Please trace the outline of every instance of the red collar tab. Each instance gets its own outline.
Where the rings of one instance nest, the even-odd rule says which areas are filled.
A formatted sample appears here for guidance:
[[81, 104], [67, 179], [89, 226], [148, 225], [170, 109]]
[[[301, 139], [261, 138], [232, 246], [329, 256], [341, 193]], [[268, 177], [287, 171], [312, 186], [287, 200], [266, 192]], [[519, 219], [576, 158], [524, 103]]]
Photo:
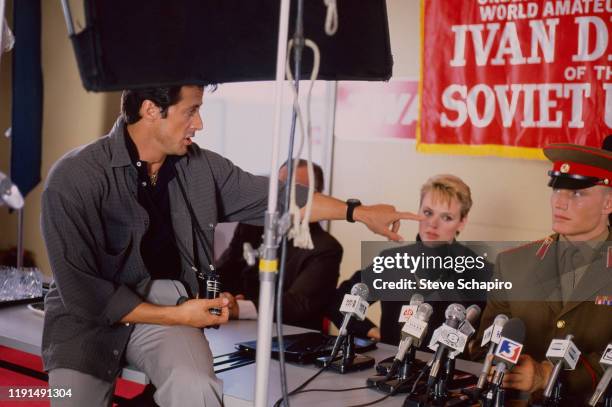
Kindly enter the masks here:
[[544, 240], [539, 248], [536, 253], [536, 257], [537, 257], [541, 260], [543, 260], [553, 242], [552, 238], [549, 237], [545, 239]]

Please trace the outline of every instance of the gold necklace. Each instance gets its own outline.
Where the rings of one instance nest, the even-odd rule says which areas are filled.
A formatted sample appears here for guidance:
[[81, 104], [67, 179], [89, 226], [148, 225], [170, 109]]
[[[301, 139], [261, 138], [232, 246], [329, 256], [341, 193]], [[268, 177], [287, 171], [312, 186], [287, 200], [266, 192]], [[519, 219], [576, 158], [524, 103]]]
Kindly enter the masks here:
[[150, 182], [152, 186], [156, 186], [157, 181], [158, 177], [158, 172], [157, 172], [150, 175]]

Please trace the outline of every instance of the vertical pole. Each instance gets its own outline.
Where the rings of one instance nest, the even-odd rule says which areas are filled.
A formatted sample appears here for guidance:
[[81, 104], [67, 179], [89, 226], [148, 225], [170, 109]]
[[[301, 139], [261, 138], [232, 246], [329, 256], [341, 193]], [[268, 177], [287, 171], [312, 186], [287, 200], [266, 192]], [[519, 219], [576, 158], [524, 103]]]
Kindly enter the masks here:
[[18, 216], [18, 230], [17, 253], [17, 268], [22, 268], [23, 266], [24, 251], [23, 244], [24, 217], [24, 209], [23, 207], [17, 210]]
[[275, 91], [274, 140], [273, 138], [268, 203], [264, 233], [264, 250], [260, 262], [260, 285], [256, 364], [255, 407], [267, 407], [272, 334], [273, 312], [275, 293], [275, 283], [278, 267], [276, 228], [278, 217], [277, 205], [278, 185], [278, 158], [280, 146], [281, 114], [287, 47], [290, 0], [281, 0], [279, 19], [279, 32], [277, 44], [276, 82]]

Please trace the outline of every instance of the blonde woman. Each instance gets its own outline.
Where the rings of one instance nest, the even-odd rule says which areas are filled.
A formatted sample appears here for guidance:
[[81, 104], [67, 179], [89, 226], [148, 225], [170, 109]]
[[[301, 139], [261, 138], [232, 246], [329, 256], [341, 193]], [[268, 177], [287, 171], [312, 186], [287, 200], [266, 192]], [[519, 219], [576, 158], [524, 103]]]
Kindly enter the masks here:
[[[380, 256], [394, 256], [398, 253], [419, 256], [450, 256], [454, 258], [461, 256], [477, 256], [472, 250], [457, 242], [456, 238], [465, 227], [472, 204], [471, 191], [467, 184], [457, 176], [446, 174], [440, 174], [430, 178], [421, 186], [419, 212], [425, 218], [419, 222], [419, 231], [416, 237], [417, 243], [383, 251]], [[401, 307], [408, 303], [412, 294], [417, 291], [410, 291], [399, 301], [381, 301], [381, 319], [380, 328], [368, 319], [361, 321], [351, 321], [348, 329], [357, 336], [371, 338], [395, 345], [399, 343], [401, 326], [397, 323]], [[474, 303], [473, 299], [461, 298], [460, 292], [437, 291], [430, 291], [419, 291], [435, 309], [429, 324], [432, 328], [429, 334], [444, 321], [444, 311], [451, 302], [463, 303], [466, 307]], [[355, 283], [362, 281], [361, 271], [357, 271], [350, 280], [344, 281], [338, 288], [332, 305], [327, 314], [337, 327], [342, 321], [342, 315], [338, 310], [343, 297]], [[453, 270], [435, 269], [417, 272], [415, 277], [419, 279], [426, 278], [432, 281], [454, 281], [457, 277]], [[477, 271], [479, 280], [489, 280], [491, 273], [490, 265], [486, 264], [485, 269]], [[476, 273], [469, 271], [461, 274], [466, 278], [474, 277]], [[484, 298], [477, 302], [481, 307], [485, 305]], [[424, 344], [428, 344], [429, 338], [425, 338]], [[362, 272], [367, 273], [370, 267]]]

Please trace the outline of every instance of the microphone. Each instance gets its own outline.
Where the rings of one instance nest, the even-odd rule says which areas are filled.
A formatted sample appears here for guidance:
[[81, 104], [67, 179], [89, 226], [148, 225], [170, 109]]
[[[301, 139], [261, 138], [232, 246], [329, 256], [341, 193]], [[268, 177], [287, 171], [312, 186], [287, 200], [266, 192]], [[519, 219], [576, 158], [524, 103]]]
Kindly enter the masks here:
[[465, 316], [466, 314], [465, 320], [461, 322], [456, 333], [460, 336], [459, 337], [455, 345], [452, 345], [447, 356], [451, 359], [455, 358], [464, 351], [466, 345], [469, 339], [475, 332], [474, 325], [478, 325], [480, 319], [481, 309], [478, 305], [474, 304], [466, 309]]
[[470, 336], [474, 334], [475, 330], [474, 326], [478, 324], [481, 312], [481, 308], [478, 305], [474, 304], [469, 306], [466, 310], [466, 317], [464, 322], [460, 325], [459, 330], [461, 332], [469, 338]]
[[414, 293], [416, 294], [413, 294], [410, 301], [410, 305], [417, 305], [417, 306], [423, 303], [424, 301], [424, 296], [418, 293]]
[[338, 351], [341, 340], [347, 333], [347, 327], [350, 320], [353, 316], [361, 320], [364, 320], [368, 305], [367, 298], [369, 294], [369, 290], [366, 284], [362, 283], [356, 283], [351, 289], [351, 294], [345, 294], [343, 301], [340, 308], [340, 311], [345, 314], [342, 324], [332, 350], [330, 361], [333, 361]]
[[24, 200], [21, 194], [16, 185], [14, 185], [8, 177], [0, 171], [0, 205], [4, 202], [11, 208], [17, 210], [21, 209], [24, 205]]
[[448, 356], [448, 352], [456, 346], [460, 346], [459, 341], [461, 339], [457, 333], [461, 333], [457, 329], [462, 322], [465, 321], [466, 315], [465, 308], [460, 304], [455, 303], [448, 306], [445, 312], [445, 316], [446, 320], [442, 326], [435, 330], [429, 348], [436, 351], [431, 363], [431, 367], [428, 382], [429, 387], [437, 377], [442, 363]]
[[478, 321], [481, 313], [481, 309], [478, 305], [474, 304], [468, 307], [466, 311], [466, 321], [467, 321], [473, 326], [474, 324], [475, 326]]
[[493, 379], [493, 383], [496, 387], [500, 386], [504, 375], [507, 370], [511, 370], [517, 363], [523, 348], [523, 343], [526, 329], [523, 321], [517, 318], [512, 318], [506, 322], [502, 329], [499, 345], [494, 353], [494, 359], [498, 362], [496, 366], [495, 374]]
[[573, 335], [569, 334], [563, 339], [553, 339], [546, 353], [548, 360], [554, 364], [554, 368], [548, 381], [543, 395], [546, 399], [550, 398], [560, 373], [563, 368], [567, 370], [574, 370], [579, 359], [581, 353], [572, 341]]
[[420, 294], [416, 293], [411, 296], [409, 305], [403, 305], [401, 309], [399, 314], [398, 323], [404, 323], [410, 319], [416, 312], [418, 308], [418, 306], [424, 302], [424, 297]]
[[596, 388], [592, 396], [589, 401], [589, 406], [595, 407], [599, 401], [601, 397], [606, 391], [612, 379], [612, 341], [604, 351], [600, 360], [600, 364], [605, 371]]
[[426, 303], [421, 303], [418, 307], [416, 313], [405, 322], [402, 329], [402, 338], [398, 346], [398, 350], [392, 365], [387, 374], [387, 377], [391, 377], [399, 366], [403, 361], [407, 352], [414, 346], [416, 347], [420, 346], [421, 342], [426, 335], [428, 326], [428, 322], [433, 312], [433, 309], [431, 305]]
[[488, 377], [488, 373], [492, 365], [493, 355], [500, 340], [500, 335], [503, 327], [509, 319], [505, 314], [500, 314], [495, 317], [493, 324], [485, 330], [481, 346], [483, 347], [490, 341], [489, 349], [485, 358], [484, 364], [477, 383], [477, 389], [482, 390], [484, 387]]

